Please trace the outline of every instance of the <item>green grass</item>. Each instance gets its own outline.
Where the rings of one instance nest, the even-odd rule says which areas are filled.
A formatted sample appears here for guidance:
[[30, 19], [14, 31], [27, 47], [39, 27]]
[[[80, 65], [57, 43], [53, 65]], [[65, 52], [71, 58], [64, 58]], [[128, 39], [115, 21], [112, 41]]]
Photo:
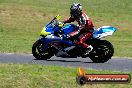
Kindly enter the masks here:
[[[67, 67], [52, 66], [38, 65], [31, 65], [25, 64], [21, 65], [15, 64], [0, 64], [0, 88], [130, 88], [132, 87], [132, 83], [128, 84], [95, 84], [89, 85], [87, 84], [83, 86], [81, 86], [76, 83], [76, 79], [77, 69], [69, 67], [65, 68]], [[119, 72], [103, 71], [90, 70], [86, 70], [86, 73], [89, 74], [123, 74], [130, 74], [132, 77], [132, 73], [126, 72], [128, 73], [123, 72]]]
[[35, 40], [39, 38], [39, 33], [42, 27], [48, 22], [56, 15], [58, 14], [62, 15], [62, 20], [69, 16], [69, 11], [70, 5], [74, 2], [80, 2], [83, 6], [89, 17], [91, 17], [96, 28], [97, 28], [104, 25], [110, 25], [118, 28], [118, 30], [112, 37], [108, 37], [107, 40], [108, 40], [113, 43], [113, 44], [115, 48], [115, 52], [114, 56], [117, 56], [132, 57], [132, 45], [131, 47], [132, 39], [132, 32], [131, 28], [132, 20], [132, 1], [130, 0], [99, 0], [101, 1], [95, 0], [47, 0], [0, 0], [0, 52], [5, 52], [26, 53], [31, 53], [31, 47]]

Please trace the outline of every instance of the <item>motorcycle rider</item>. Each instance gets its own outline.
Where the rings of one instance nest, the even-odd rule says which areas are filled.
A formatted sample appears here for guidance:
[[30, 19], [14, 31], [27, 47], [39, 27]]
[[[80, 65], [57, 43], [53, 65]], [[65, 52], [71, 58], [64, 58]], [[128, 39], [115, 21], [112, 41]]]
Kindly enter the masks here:
[[75, 39], [73, 43], [76, 45], [82, 46], [85, 50], [86, 48], [86, 55], [90, 52], [91, 52], [93, 48], [92, 46], [85, 43], [85, 41], [91, 37], [92, 37], [94, 30], [94, 26], [91, 20], [86, 14], [86, 13], [82, 11], [82, 7], [80, 3], [74, 3], [71, 5], [70, 12], [70, 17], [65, 20], [64, 23], [70, 23], [76, 21], [78, 22], [79, 26], [77, 30], [69, 34], [70, 37], [77, 36], [77, 37], [76, 41]]

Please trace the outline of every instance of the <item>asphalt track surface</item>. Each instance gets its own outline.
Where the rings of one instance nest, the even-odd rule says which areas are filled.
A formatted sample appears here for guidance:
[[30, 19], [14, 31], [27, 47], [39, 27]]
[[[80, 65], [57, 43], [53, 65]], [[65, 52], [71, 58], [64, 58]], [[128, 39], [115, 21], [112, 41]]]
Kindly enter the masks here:
[[6, 53], [4, 54], [0, 54], [0, 63], [9, 63], [24, 64], [33, 64], [48, 65], [55, 65], [59, 66], [72, 67], [82, 67], [86, 69], [90, 69], [103, 70], [121, 71], [126, 72], [132, 72], [132, 59], [124, 58], [118, 58], [114, 57], [107, 62], [105, 63], [94, 63], [88, 58], [79, 58], [81, 57], [75, 58], [65, 58], [57, 57], [53, 56], [51, 59], [47, 60], [35, 60], [35, 58], [30, 54], [18, 54]]

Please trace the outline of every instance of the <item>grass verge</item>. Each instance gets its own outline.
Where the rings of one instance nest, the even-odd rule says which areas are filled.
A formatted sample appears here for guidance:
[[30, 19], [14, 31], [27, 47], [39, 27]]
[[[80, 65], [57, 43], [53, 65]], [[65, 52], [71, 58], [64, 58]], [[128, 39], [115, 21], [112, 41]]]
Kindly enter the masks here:
[[[69, 67], [52, 66], [38, 65], [33, 65], [25, 64], [21, 65], [17, 64], [0, 64], [0, 88], [130, 88], [132, 87], [132, 83], [128, 84], [95, 84], [91, 85], [87, 84], [88, 85], [81, 86], [77, 84], [75, 79], [76, 77], [77, 69]], [[122, 74], [126, 72], [124, 72], [119, 72], [105, 71], [87, 70], [86, 69], [86, 73], [89, 74], [108, 74]], [[127, 75], [129, 73], [132, 77], [132, 73], [127, 72], [126, 71]]]

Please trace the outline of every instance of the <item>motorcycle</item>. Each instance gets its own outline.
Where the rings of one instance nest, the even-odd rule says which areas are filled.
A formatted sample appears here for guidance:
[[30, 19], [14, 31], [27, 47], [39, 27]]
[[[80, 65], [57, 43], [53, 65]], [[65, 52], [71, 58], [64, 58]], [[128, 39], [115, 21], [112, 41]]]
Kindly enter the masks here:
[[33, 56], [37, 59], [45, 60], [49, 59], [53, 56], [65, 58], [75, 58], [80, 57], [84, 58], [89, 57], [93, 62], [98, 63], [103, 63], [108, 61], [112, 57], [114, 53], [114, 49], [112, 44], [108, 41], [106, 40], [102, 40], [104, 37], [112, 35], [117, 29], [115, 27], [109, 26], [103, 26], [99, 28], [94, 30], [94, 32], [93, 36], [86, 41], [86, 43], [91, 45], [93, 46], [93, 50], [88, 54], [86, 55], [85, 49], [81, 48], [83, 47], [76, 46], [73, 42], [72, 38], [70, 39], [65, 38], [64, 35], [68, 35], [70, 33], [74, 31], [79, 27], [73, 24], [67, 24], [65, 27], [63, 23], [59, 21], [61, 17], [62, 16], [58, 15], [54, 17], [51, 22], [50, 22], [44, 27], [43, 28], [40, 34], [41, 37], [36, 41], [35, 42], [32, 47], [32, 52]]

